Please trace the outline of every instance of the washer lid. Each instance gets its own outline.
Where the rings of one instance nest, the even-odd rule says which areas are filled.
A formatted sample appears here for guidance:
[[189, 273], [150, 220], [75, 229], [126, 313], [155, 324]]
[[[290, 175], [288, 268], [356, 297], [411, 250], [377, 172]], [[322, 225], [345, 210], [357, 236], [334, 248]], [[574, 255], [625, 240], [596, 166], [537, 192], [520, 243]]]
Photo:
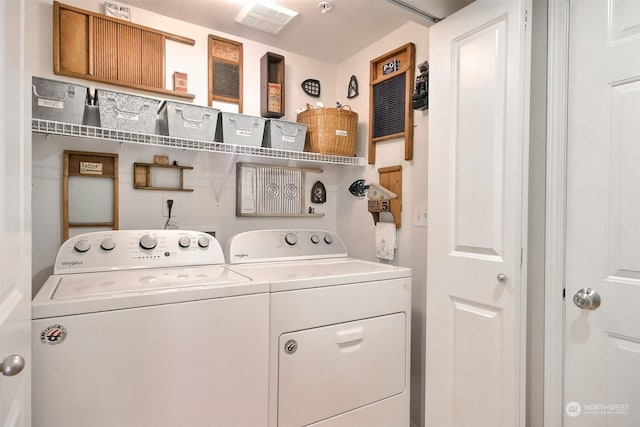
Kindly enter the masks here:
[[247, 295], [268, 292], [268, 283], [252, 280], [221, 265], [172, 268], [144, 269], [137, 270], [55, 275], [50, 276], [32, 302], [32, 319], [98, 312], [208, 299]]
[[210, 286], [226, 286], [249, 281], [246, 277], [229, 270], [219, 265], [175, 268], [135, 270], [65, 275], [61, 276], [60, 280], [51, 298], [53, 300], [64, 300], [85, 298], [135, 292], [140, 293], [187, 287]]

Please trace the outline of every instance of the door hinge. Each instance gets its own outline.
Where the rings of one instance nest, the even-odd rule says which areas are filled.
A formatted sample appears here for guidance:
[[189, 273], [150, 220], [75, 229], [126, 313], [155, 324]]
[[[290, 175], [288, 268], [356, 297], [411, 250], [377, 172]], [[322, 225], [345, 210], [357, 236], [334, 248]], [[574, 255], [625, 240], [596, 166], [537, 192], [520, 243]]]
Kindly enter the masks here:
[[529, 13], [528, 9], [525, 9], [523, 13], [523, 23], [525, 28], [527, 27], [528, 23]]

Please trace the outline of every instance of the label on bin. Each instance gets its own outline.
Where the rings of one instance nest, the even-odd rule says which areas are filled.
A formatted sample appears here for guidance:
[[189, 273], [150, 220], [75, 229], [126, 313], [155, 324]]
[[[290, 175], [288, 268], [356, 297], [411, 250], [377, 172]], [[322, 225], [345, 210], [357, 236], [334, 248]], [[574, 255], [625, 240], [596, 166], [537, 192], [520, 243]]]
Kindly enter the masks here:
[[122, 111], [118, 111], [117, 117], [120, 119], [129, 120], [139, 121], [139, 115], [135, 113], [133, 113]]
[[286, 136], [282, 136], [282, 141], [285, 142], [294, 143], [296, 141], [295, 138], [295, 137]]
[[202, 127], [202, 123], [196, 122], [191, 122], [185, 121], [183, 125], [186, 128], [197, 129], [201, 129]]
[[336, 130], [336, 136], [348, 136], [348, 132], [344, 130]]
[[252, 136], [252, 131], [250, 130], [242, 130], [238, 129], [237, 128], [236, 133], [237, 136], [250, 137]]
[[38, 106], [43, 107], [49, 108], [64, 109], [64, 102], [62, 101], [47, 99], [39, 98], [38, 101]]

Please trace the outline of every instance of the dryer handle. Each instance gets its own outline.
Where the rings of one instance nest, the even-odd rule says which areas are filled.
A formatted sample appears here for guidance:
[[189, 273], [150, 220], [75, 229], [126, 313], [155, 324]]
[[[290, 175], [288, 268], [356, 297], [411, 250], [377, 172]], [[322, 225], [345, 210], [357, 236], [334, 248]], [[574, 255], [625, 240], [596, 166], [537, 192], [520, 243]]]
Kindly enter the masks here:
[[353, 345], [363, 340], [364, 338], [364, 327], [357, 327], [336, 332], [336, 343], [341, 346], [349, 345]]

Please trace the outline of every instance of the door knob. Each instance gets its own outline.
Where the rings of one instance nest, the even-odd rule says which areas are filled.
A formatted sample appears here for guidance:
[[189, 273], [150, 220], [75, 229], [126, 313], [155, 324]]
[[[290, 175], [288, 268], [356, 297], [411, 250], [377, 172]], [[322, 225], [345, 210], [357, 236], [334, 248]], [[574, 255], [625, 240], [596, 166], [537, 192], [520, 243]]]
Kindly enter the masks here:
[[593, 289], [589, 288], [583, 288], [578, 291], [573, 297], [573, 301], [576, 306], [582, 309], [593, 310], [597, 309], [601, 303], [601, 298], [597, 291]]
[[18, 374], [24, 369], [25, 365], [25, 361], [23, 357], [19, 355], [10, 355], [5, 358], [0, 365], [0, 369], [4, 376], [13, 376]]
[[502, 273], [499, 273], [496, 278], [498, 282], [505, 282], [506, 280], [506, 275]]

